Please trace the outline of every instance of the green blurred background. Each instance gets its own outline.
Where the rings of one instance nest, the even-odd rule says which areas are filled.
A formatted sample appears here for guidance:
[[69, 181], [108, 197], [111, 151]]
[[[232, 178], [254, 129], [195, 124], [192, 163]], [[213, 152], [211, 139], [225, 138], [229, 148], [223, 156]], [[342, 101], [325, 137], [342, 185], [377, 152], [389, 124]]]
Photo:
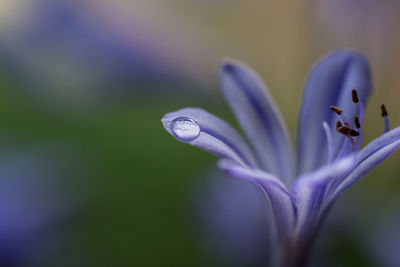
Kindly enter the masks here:
[[[383, 125], [378, 106], [383, 102], [388, 108], [392, 127], [400, 124], [399, 87], [398, 71], [400, 66], [400, 5], [397, 1], [291, 0], [276, 1], [246, 0], [113, 0], [1, 0], [0, 5], [0, 104], [2, 157], [33, 148], [50, 158], [40, 168], [64, 166], [41, 182], [53, 196], [45, 201], [60, 203], [61, 220], [52, 221], [48, 235], [52, 236], [51, 241], [39, 239], [54, 249], [42, 251], [29, 258], [27, 266], [217, 266], [221, 263], [216, 255], [209, 255], [202, 241], [200, 226], [195, 221], [196, 187], [202, 184], [206, 171], [216, 163], [215, 158], [192, 147], [178, 143], [163, 129], [160, 120], [165, 113], [187, 106], [202, 107], [236, 125], [233, 117], [219, 91], [218, 70], [221, 59], [228, 56], [247, 62], [265, 79], [286, 120], [294, 143], [297, 114], [307, 73], [315, 61], [330, 50], [340, 48], [352, 48], [366, 55], [371, 64], [374, 84], [374, 91], [367, 108], [365, 125], [366, 143], [382, 133]], [[388, 206], [396, 206], [399, 202], [400, 153], [397, 153], [347, 193], [339, 203], [350, 200], [362, 223], [371, 226], [377, 225]], [[370, 230], [358, 234], [359, 239], [350, 237], [340, 228], [343, 235], [329, 245], [329, 253], [340, 260], [340, 266], [376, 266], [362, 245]], [[8, 179], [7, 173], [0, 173], [1, 179]], [[330, 218], [339, 216], [335, 208]], [[361, 228], [356, 223], [347, 227]], [[328, 234], [323, 230], [321, 240]], [[16, 195], [23, 194], [16, 188]]]

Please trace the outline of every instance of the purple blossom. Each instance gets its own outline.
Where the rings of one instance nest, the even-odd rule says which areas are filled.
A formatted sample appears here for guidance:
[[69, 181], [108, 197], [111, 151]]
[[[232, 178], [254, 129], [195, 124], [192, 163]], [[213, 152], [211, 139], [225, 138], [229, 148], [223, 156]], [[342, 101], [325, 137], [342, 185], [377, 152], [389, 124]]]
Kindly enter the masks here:
[[331, 53], [324, 58], [314, 67], [306, 84], [298, 122], [297, 155], [297, 165], [294, 157], [285, 124], [272, 98], [260, 78], [247, 66], [237, 61], [227, 60], [222, 64], [221, 81], [223, 92], [226, 98], [251, 144], [251, 149], [242, 137], [224, 121], [199, 108], [186, 108], [165, 115], [162, 120], [165, 129], [179, 141], [196, 146], [221, 158], [218, 166], [233, 176], [255, 183], [262, 192], [269, 204], [268, 215], [271, 219], [272, 259], [271, 266], [304, 266], [313, 243], [321, 224], [338, 196], [376, 167], [400, 146], [400, 127], [388, 131], [387, 113], [383, 105], [382, 114], [385, 119], [385, 129], [383, 134], [361, 149], [364, 106], [371, 91], [370, 73], [368, 63], [364, 56], [350, 50], [342, 50]]
[[[196, 70], [190, 67], [187, 60], [183, 58], [181, 49], [176, 46], [165, 46], [165, 35], [172, 26], [165, 24], [158, 30], [164, 35], [160, 36], [159, 32], [148, 31], [148, 25], [152, 20], [135, 19], [134, 23], [126, 21], [131, 13], [121, 14], [116, 11], [110, 12], [110, 9], [117, 9], [118, 4], [113, 1], [107, 2], [71, 0], [70, 1], [32, 0], [26, 6], [22, 4], [24, 10], [6, 25], [0, 25], [0, 67], [4, 67], [8, 76], [17, 81], [18, 87], [34, 99], [53, 108], [68, 107], [80, 107], [86, 109], [100, 103], [118, 103], [138, 94], [145, 94], [156, 90], [162, 94], [161, 85], [168, 83], [178, 91], [186, 87], [177, 78], [183, 69], [189, 76]], [[188, 78], [185, 82], [192, 83], [192, 79]], [[160, 57], [160, 52], [169, 57]]]
[[380, 266], [387, 267], [391, 267], [400, 266], [400, 253], [399, 255], [400, 247], [400, 214], [399, 201], [397, 200], [390, 204], [386, 207], [379, 220], [370, 231], [371, 235], [369, 242], [369, 246], [370, 254], [375, 256]]
[[203, 245], [205, 251], [224, 266], [263, 266], [267, 264], [269, 257], [267, 253], [269, 249], [268, 219], [264, 211], [266, 207], [262, 194], [258, 191], [256, 186], [247, 181], [239, 179], [233, 179], [221, 171], [213, 170], [203, 175], [200, 184], [193, 185], [195, 190], [194, 199], [194, 213], [197, 225], [200, 231], [200, 240]]
[[60, 228], [64, 223], [72, 209], [64, 198], [60, 196], [59, 192], [55, 192], [55, 183], [61, 182], [59, 171], [53, 153], [34, 150], [3, 152], [0, 157], [0, 266], [4, 267], [25, 266], [41, 266], [57, 254], [66, 238], [64, 234], [65, 230]]

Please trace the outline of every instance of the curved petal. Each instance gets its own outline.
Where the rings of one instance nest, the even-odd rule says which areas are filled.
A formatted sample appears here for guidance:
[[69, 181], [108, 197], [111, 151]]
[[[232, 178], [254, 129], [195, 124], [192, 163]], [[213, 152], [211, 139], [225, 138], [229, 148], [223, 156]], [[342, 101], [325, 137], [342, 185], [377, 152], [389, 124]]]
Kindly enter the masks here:
[[333, 180], [341, 179], [350, 173], [356, 162], [356, 156], [351, 155], [319, 169], [313, 172], [302, 175], [297, 179], [292, 191], [292, 195], [297, 211], [297, 217], [296, 230], [300, 239], [307, 239], [308, 235], [312, 235], [314, 230], [315, 230], [320, 219], [321, 213], [321, 208], [324, 203], [325, 195], [327, 187]]
[[398, 127], [377, 138], [360, 151], [357, 167], [352, 171], [336, 189], [332, 197], [335, 198], [341, 193], [358, 181], [368, 173], [374, 169], [383, 161], [388, 157], [400, 147], [400, 127]]
[[[298, 121], [298, 134], [297, 138], [298, 158], [298, 174], [309, 172], [315, 170], [320, 167], [326, 162], [327, 156], [327, 143], [321, 123], [325, 121], [334, 128], [334, 124], [338, 119], [336, 114], [329, 109], [331, 105], [337, 106], [344, 110], [344, 115], [352, 121], [353, 117], [357, 114], [358, 108], [356, 104], [352, 102], [351, 93], [352, 89], [357, 89], [359, 98], [363, 104], [365, 104], [371, 91], [370, 73], [368, 63], [364, 56], [350, 50], [342, 50], [331, 53], [324, 58], [312, 69], [304, 91], [303, 100]], [[335, 153], [337, 153], [343, 141], [343, 136], [339, 134], [333, 134], [333, 141]]]
[[257, 167], [254, 156], [244, 140], [237, 132], [224, 121], [218, 118], [206, 111], [198, 108], [185, 108], [180, 110], [167, 114], [162, 118], [162, 122], [165, 129], [179, 141], [190, 144], [215, 155], [221, 158], [228, 158], [242, 165]]
[[287, 242], [289, 242], [294, 230], [295, 214], [293, 205], [290, 194], [287, 190], [286, 186], [276, 177], [270, 174], [260, 170], [246, 168], [239, 165], [234, 162], [227, 160], [223, 160], [219, 162], [219, 167], [233, 176], [238, 178], [247, 180], [252, 182], [259, 186], [259, 187], [264, 193], [270, 202], [272, 209], [272, 215], [275, 220], [276, 236], [280, 246], [286, 247], [291, 245]]
[[255, 151], [260, 164], [263, 169], [281, 178], [288, 184], [294, 176], [294, 172], [293, 157], [290, 142], [287, 133], [286, 127], [276, 106], [266, 87], [257, 74], [246, 65], [237, 61], [227, 60], [222, 65], [220, 78], [221, 80], [223, 92], [232, 110], [237, 118], [239, 123], [249, 139]]
[[393, 129], [384, 134], [377, 138], [372, 141], [361, 150], [359, 154], [359, 160], [358, 160], [360, 163], [370, 156], [372, 154], [380, 149], [397, 141], [400, 139], [400, 127], [397, 127]]

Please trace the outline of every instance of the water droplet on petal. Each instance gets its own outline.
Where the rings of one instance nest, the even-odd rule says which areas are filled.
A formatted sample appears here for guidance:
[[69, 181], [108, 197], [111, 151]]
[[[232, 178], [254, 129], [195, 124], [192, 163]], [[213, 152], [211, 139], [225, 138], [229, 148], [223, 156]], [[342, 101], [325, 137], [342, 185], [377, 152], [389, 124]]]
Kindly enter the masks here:
[[199, 136], [200, 132], [200, 126], [193, 120], [189, 118], [185, 117], [181, 117], [174, 119], [171, 123], [171, 129], [176, 138], [177, 138], [183, 141], [191, 141], [195, 139]]

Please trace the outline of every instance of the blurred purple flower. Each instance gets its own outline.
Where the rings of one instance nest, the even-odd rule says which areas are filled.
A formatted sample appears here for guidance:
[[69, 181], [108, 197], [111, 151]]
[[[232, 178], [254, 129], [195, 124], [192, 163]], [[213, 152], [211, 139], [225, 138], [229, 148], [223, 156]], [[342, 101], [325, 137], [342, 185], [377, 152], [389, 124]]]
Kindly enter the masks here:
[[[361, 55], [349, 50], [343, 50], [332, 53], [320, 61], [312, 70], [306, 86], [299, 118], [297, 154], [297, 171], [296, 171], [286, 127], [276, 106], [261, 80], [249, 67], [241, 63], [229, 60], [224, 62], [221, 73], [221, 81], [224, 94], [244, 131], [252, 144], [252, 151], [240, 135], [224, 121], [201, 109], [195, 108], [186, 108], [165, 115], [162, 120], [165, 129], [179, 141], [196, 146], [221, 158], [219, 167], [233, 176], [253, 182], [260, 188], [271, 205], [268, 215], [271, 219], [273, 245], [272, 266], [302, 266], [306, 263], [309, 252], [321, 224], [338, 196], [372, 170], [400, 146], [400, 127], [388, 131], [389, 124], [386, 109], [382, 105], [382, 115], [385, 120], [384, 134], [371, 142], [361, 150], [364, 107], [371, 90], [370, 73], [367, 60]], [[338, 114], [337, 119], [330, 108]], [[339, 133], [333, 134], [334, 128]]]
[[[374, 34], [372, 35], [380, 34], [374, 37], [383, 37], [391, 30], [390, 27], [396, 25], [398, 17], [400, 13], [399, 6], [399, 2], [396, 0], [381, 1], [377, 0], [320, 0], [316, 3], [318, 11], [317, 14], [319, 19], [329, 27], [331, 33], [338, 34], [349, 37], [352, 35], [359, 33]], [[379, 38], [380, 41], [385, 38]]]
[[57, 179], [49, 180], [56, 177], [54, 172], [48, 165], [53, 166], [52, 161], [41, 153], [31, 152], [15, 152], [5, 154], [4, 152], [0, 159], [0, 266], [4, 267], [25, 266], [30, 266], [48, 261], [61, 243], [62, 236], [59, 232], [57, 235], [57, 226], [66, 218], [67, 208], [53, 186]]
[[[162, 40], [153, 40], [151, 34], [147, 32], [145, 25], [138, 23], [134, 26], [126, 24], [120, 25], [119, 18], [106, 17], [99, 11], [101, 3], [88, 1], [84, 2], [77, 0], [67, 1], [33, 0], [27, 6], [22, 18], [16, 21], [0, 32], [0, 57], [5, 70], [16, 77], [26, 90], [33, 90], [32, 95], [40, 100], [44, 100], [51, 104], [56, 100], [57, 106], [64, 101], [70, 101], [74, 104], [82, 103], [86, 106], [90, 103], [106, 98], [106, 101], [127, 99], [123, 96], [139, 92], [143, 94], [156, 90], [162, 91], [166, 83], [170, 84], [170, 91], [184, 88], [185, 78], [179, 77], [179, 71], [186, 68], [178, 64], [179, 59], [167, 61], [159, 57], [155, 52], [169, 54], [179, 54], [171, 51], [172, 47], [165, 47]], [[190, 77], [185, 81], [191, 84]], [[121, 30], [124, 25], [127, 29]], [[150, 43], [147, 39], [154, 41]]]
[[395, 201], [394, 205], [389, 205], [389, 208], [385, 209], [383, 216], [379, 217], [384, 219], [375, 225], [371, 230], [373, 234], [371, 240], [370, 238], [369, 247], [371, 254], [375, 256], [379, 262], [379, 266], [386, 267], [395, 267], [400, 266], [400, 253], [399, 255], [400, 247], [400, 214], [399, 201]]
[[214, 171], [206, 176], [208, 178], [195, 188], [196, 192], [195, 196], [196, 206], [195, 212], [196, 222], [201, 232], [201, 239], [208, 254], [212, 255], [217, 259], [225, 266], [262, 266], [268, 264], [269, 239], [268, 226], [268, 219], [264, 211], [266, 207], [261, 193], [256, 186], [246, 180], [233, 179], [224, 173], [218, 171]]
[[393, 55], [398, 49], [400, 38], [399, 32], [392, 30], [398, 28], [398, 19], [400, 15], [400, 1], [394, 0], [381, 1], [379, 0], [320, 0], [315, 1], [316, 9], [315, 16], [316, 22], [312, 24], [318, 31], [318, 37], [323, 36], [327, 44], [337, 44], [357, 46], [366, 50], [377, 59], [377, 63], [387, 66], [392, 60]]

